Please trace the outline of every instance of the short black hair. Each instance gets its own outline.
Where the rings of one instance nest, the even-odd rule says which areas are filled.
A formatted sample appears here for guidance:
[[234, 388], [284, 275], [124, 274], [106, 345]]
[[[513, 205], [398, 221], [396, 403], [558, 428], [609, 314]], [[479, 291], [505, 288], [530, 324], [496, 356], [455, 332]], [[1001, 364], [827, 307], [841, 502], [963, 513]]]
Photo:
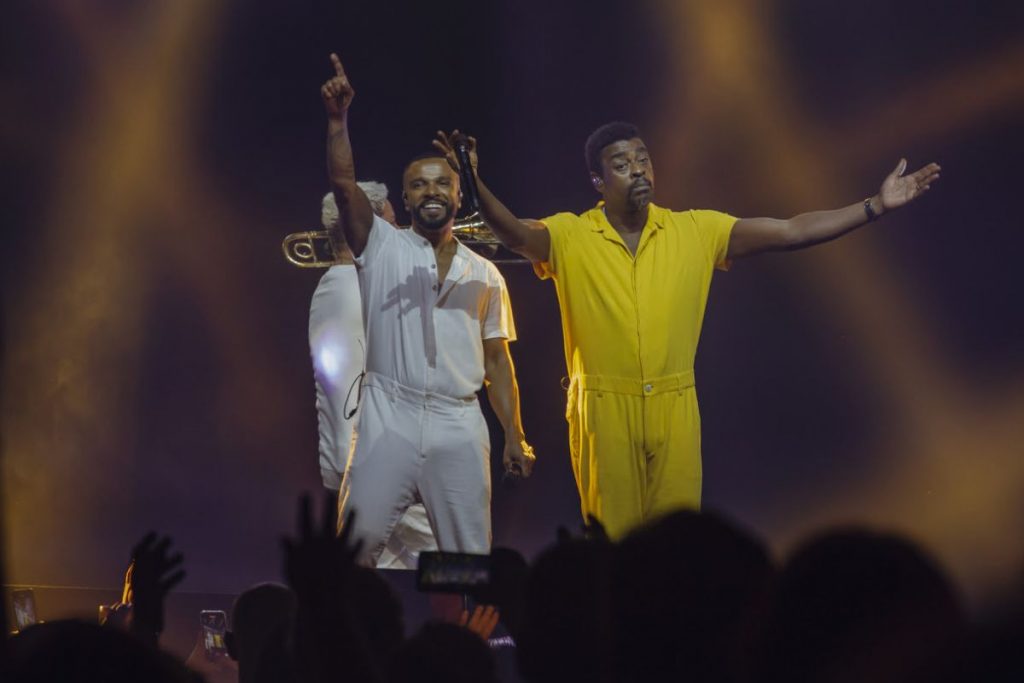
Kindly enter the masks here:
[[409, 160], [403, 169], [402, 176], [404, 180], [404, 175], [408, 170], [411, 165], [419, 161], [430, 159], [438, 159], [444, 161], [447, 166], [447, 162], [446, 158], [440, 151], [425, 151], [415, 156]]
[[594, 130], [586, 140], [584, 152], [588, 170], [598, 175], [602, 175], [601, 152], [605, 147], [616, 142], [640, 137], [640, 131], [634, 124], [618, 121], [605, 124]]

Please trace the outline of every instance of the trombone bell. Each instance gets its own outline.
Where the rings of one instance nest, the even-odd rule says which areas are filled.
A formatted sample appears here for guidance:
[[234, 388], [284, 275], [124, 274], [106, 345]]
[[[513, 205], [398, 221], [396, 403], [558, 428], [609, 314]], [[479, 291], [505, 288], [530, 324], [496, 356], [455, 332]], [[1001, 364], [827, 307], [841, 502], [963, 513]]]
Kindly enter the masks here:
[[479, 216], [475, 213], [467, 217], [456, 221], [453, 226], [452, 231], [461, 241], [469, 246], [485, 244], [489, 244], [498, 245], [500, 242], [491, 230]]
[[332, 242], [328, 231], [306, 231], [289, 234], [283, 239], [282, 250], [285, 257], [288, 262], [301, 268], [326, 268], [340, 263], [337, 253]]
[[[292, 233], [286, 236], [281, 244], [286, 261], [301, 268], [326, 268], [341, 263], [328, 231], [321, 230]], [[496, 255], [500, 242], [477, 213], [454, 221], [452, 232], [465, 245], [485, 257], [491, 259]], [[521, 259], [494, 260], [497, 263], [527, 263]]]

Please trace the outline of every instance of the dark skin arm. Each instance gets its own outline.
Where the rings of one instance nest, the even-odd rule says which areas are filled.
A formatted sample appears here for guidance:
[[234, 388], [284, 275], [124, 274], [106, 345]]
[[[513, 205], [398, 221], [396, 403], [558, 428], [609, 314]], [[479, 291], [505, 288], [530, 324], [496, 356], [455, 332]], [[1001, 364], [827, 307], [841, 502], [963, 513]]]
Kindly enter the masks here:
[[[786, 220], [767, 218], [746, 218], [737, 221], [730, 238], [728, 258], [740, 258], [766, 252], [802, 249], [835, 239], [867, 223], [868, 219], [862, 201], [840, 209], [805, 213]], [[505, 247], [536, 262], [546, 262], [550, 257], [550, 234], [542, 222], [517, 219], [490, 191], [477, 172], [478, 162], [476, 140], [469, 136], [470, 160], [478, 185], [482, 217]], [[896, 168], [882, 183], [879, 193], [869, 200], [876, 216], [905, 205], [930, 189], [930, 185], [939, 178], [940, 165], [932, 163], [905, 177], [906, 159], [901, 159]], [[457, 130], [449, 136], [439, 131], [432, 145], [445, 155], [450, 165], [458, 171], [459, 165], [451, 141]]]
[[355, 94], [337, 55], [333, 53], [329, 56], [336, 74], [320, 88], [327, 116], [327, 158], [328, 176], [339, 211], [339, 226], [345, 242], [354, 256], [359, 256], [365, 248], [373, 222], [373, 213], [371, 205], [365, 194], [357, 185], [352, 150], [349, 137], [347, 116], [349, 107]]
[[[840, 209], [805, 213], [786, 220], [767, 218], [751, 218], [738, 220], [733, 228], [728, 251], [728, 258], [739, 258], [771, 251], [781, 251], [801, 249], [835, 239], [869, 222], [862, 201]], [[883, 181], [879, 193], [870, 198], [872, 208], [878, 216], [909, 203], [930, 189], [930, 185], [939, 178], [940, 165], [932, 163], [909, 175], [903, 175], [906, 168], [906, 159], [901, 159], [896, 168]]]
[[505, 440], [503, 463], [505, 470], [511, 474], [526, 477], [530, 476], [535, 460], [532, 448], [526, 443], [520, 413], [519, 392], [512, 361], [508, 347], [508, 340], [503, 338], [493, 338], [483, 340], [485, 377], [489, 401], [504, 430]]
[[[476, 139], [469, 136], [470, 162], [477, 182], [480, 204], [481, 217], [505, 247], [535, 262], [546, 262], [550, 256], [550, 235], [545, 225], [539, 221], [519, 219], [492, 193], [477, 173], [478, 158]], [[452, 168], [459, 171], [459, 164], [450, 139], [459, 132], [455, 130], [450, 136], [441, 131], [437, 131], [437, 136], [433, 143], [434, 147], [444, 154]]]

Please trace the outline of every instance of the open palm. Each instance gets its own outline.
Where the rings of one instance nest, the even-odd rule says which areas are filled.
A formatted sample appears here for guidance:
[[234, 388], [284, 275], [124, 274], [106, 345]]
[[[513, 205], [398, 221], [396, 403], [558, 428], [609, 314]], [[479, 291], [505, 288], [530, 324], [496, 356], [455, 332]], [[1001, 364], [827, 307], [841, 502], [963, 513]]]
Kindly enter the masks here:
[[940, 165], [931, 163], [908, 175], [903, 175], [906, 169], [907, 163], [906, 159], [901, 159], [892, 173], [883, 181], [880, 192], [880, 197], [885, 210], [897, 208], [915, 199], [928, 190], [932, 182], [939, 178]]

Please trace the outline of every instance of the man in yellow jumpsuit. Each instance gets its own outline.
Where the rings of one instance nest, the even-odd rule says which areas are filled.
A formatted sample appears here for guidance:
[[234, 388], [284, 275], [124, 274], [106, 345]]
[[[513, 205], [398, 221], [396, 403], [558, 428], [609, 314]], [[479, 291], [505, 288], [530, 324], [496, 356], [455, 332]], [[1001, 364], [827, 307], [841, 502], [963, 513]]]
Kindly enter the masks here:
[[[586, 141], [585, 154], [592, 184], [602, 198], [595, 207], [580, 215], [560, 213], [539, 221], [518, 220], [477, 177], [482, 216], [506, 247], [532, 260], [539, 277], [554, 280], [559, 301], [569, 382], [567, 414], [572, 462], [584, 514], [597, 516], [614, 539], [651, 517], [676, 508], [699, 508], [701, 493], [700, 420], [694, 384], [693, 365], [713, 269], [726, 269], [732, 259], [770, 251], [799, 249], [834, 239], [918, 197], [939, 177], [939, 166], [933, 163], [905, 176], [906, 161], [902, 159], [873, 196], [840, 209], [805, 213], [786, 220], [766, 218], [740, 219], [711, 210], [672, 211], [652, 204], [655, 177], [650, 155], [635, 125], [613, 122], [597, 129]], [[457, 167], [449, 137], [440, 132], [434, 144]], [[475, 141], [471, 139], [471, 162], [476, 173]]]

